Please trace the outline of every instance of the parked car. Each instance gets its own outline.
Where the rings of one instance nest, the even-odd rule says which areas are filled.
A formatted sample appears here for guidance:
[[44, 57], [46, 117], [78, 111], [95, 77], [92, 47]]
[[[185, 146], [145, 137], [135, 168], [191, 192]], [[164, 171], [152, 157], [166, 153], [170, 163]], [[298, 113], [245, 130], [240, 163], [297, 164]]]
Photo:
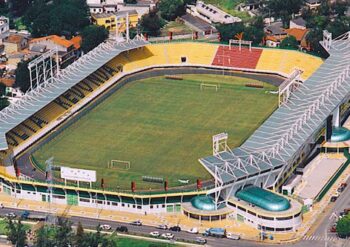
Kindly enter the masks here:
[[336, 225], [334, 225], [330, 228], [330, 232], [336, 232]]
[[171, 231], [180, 232], [181, 230], [182, 229], [178, 226], [173, 226], [168, 229]]
[[116, 231], [119, 232], [123, 232], [127, 233], [128, 232], [128, 228], [125, 226], [120, 226], [116, 228]]
[[154, 232], [150, 232], [150, 235], [153, 237], [159, 237], [160, 235], [161, 234], [157, 231], [152, 231]]
[[163, 238], [169, 239], [173, 239], [174, 237], [175, 236], [171, 233], [164, 233], [160, 236]]
[[335, 202], [336, 201], [338, 197], [337, 196], [333, 196], [330, 198], [330, 202]]
[[198, 229], [196, 228], [192, 228], [190, 229], [186, 232], [194, 234], [198, 234]]
[[107, 224], [102, 224], [104, 225], [100, 225], [100, 229], [103, 230], [110, 230], [113, 228], [111, 226]]
[[21, 214], [21, 218], [23, 219], [27, 219], [30, 214], [30, 212], [29, 211], [25, 211]]
[[197, 244], [206, 244], [207, 242], [207, 240], [201, 237], [197, 237], [195, 241]]
[[12, 212], [5, 214], [6, 217], [11, 218], [16, 218], [16, 214]]
[[228, 233], [227, 232], [226, 236], [228, 239], [237, 240], [241, 239], [240, 238], [240, 236], [236, 234]]
[[155, 228], [159, 229], [166, 230], [168, 229], [168, 226], [163, 224], [164, 225], [159, 225]]
[[129, 224], [137, 226], [142, 226], [142, 222], [139, 220], [135, 221], [134, 221]]

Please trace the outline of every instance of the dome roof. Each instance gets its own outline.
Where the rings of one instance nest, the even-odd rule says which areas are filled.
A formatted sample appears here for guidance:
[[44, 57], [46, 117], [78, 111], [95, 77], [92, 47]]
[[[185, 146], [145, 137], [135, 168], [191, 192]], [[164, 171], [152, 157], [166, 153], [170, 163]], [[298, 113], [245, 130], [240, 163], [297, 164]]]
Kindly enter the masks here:
[[236, 193], [236, 197], [242, 200], [255, 205], [263, 209], [270, 211], [282, 211], [287, 210], [291, 207], [290, 203], [286, 198], [267, 190], [254, 186], [250, 186], [244, 188]]
[[194, 208], [201, 210], [207, 211], [211, 211], [215, 210], [215, 204], [214, 200], [210, 197], [209, 196], [201, 195], [202, 196], [197, 196], [193, 198], [192, 197], [191, 203]]
[[330, 141], [333, 142], [342, 142], [350, 140], [350, 130], [347, 129], [343, 127], [333, 127], [332, 132], [331, 138]]

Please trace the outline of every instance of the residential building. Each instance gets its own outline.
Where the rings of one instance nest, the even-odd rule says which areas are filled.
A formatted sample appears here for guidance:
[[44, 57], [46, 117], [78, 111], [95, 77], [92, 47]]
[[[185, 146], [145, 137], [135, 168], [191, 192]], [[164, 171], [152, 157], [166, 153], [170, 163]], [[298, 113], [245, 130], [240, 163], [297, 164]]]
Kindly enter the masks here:
[[2, 16], [0, 16], [0, 39], [1, 41], [9, 36], [10, 32], [9, 31], [9, 18]]
[[241, 19], [233, 16], [210, 4], [205, 4], [205, 3], [201, 1], [197, 1], [196, 5], [188, 5], [187, 8], [187, 13], [200, 18], [210, 23], [230, 24], [236, 22], [241, 22]]
[[315, 9], [319, 7], [321, 5], [322, 1], [323, 0], [305, 0], [305, 5], [309, 7], [311, 9]]
[[118, 5], [123, 5], [124, 1], [122, 0], [87, 0], [87, 4], [90, 10], [90, 13], [94, 14], [101, 13], [113, 13], [117, 12], [118, 8]]
[[102, 26], [104, 26], [107, 30], [114, 31], [115, 31], [117, 26], [120, 32], [124, 32], [126, 29], [126, 17], [128, 13], [129, 23], [129, 27], [136, 27], [137, 24], [139, 20], [139, 16], [136, 10], [131, 10], [129, 11], [120, 11], [116, 13], [110, 13], [92, 14], [92, 22], [97, 25]]
[[6, 54], [9, 54], [19, 52], [28, 47], [28, 38], [22, 35], [18, 34], [10, 34], [8, 37], [3, 40], [3, 44], [4, 44], [5, 48], [4, 50]]
[[78, 58], [81, 54], [80, 50], [81, 42], [81, 37], [79, 36], [74, 37], [70, 40], [67, 40], [63, 37], [55, 35], [51, 35], [45, 37], [37, 38], [30, 41], [29, 45], [29, 49], [31, 53], [35, 53], [39, 54], [52, 49], [57, 49], [60, 63], [62, 66]]
[[300, 17], [290, 20], [290, 24], [289, 28], [304, 29], [306, 29], [306, 21], [301, 17]]

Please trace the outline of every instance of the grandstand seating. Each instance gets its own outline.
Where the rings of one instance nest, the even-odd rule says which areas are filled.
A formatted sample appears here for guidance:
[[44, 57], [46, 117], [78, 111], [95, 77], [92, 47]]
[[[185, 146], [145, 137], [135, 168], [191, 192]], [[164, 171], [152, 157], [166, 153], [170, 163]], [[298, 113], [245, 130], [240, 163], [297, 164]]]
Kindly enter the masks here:
[[252, 48], [251, 51], [246, 47], [242, 47], [241, 51], [239, 48], [235, 46], [230, 47], [228, 46], [220, 46], [217, 50], [215, 57], [212, 64], [215, 65], [219, 66], [232, 67], [240, 68], [255, 69], [260, 57], [261, 53], [262, 53], [262, 49]]
[[106, 65], [104, 65], [99, 69], [79, 83], [64, 93], [35, 114], [30, 117], [22, 123], [6, 134], [9, 146], [18, 146], [21, 142], [26, 140], [32, 135], [37, 132], [46, 125], [50, 122], [56, 119], [60, 116], [66, 111], [70, 109], [73, 105], [77, 103], [91, 93], [97, 88], [104, 83], [114, 75], [117, 71], [117, 70]]
[[256, 69], [258, 70], [280, 72], [284, 73], [287, 75], [291, 74], [295, 68], [299, 68], [303, 70], [302, 79], [306, 79], [310, 77], [314, 71], [316, 71], [322, 63], [322, 59], [314, 56], [295, 51], [278, 49], [264, 49], [257, 64]]

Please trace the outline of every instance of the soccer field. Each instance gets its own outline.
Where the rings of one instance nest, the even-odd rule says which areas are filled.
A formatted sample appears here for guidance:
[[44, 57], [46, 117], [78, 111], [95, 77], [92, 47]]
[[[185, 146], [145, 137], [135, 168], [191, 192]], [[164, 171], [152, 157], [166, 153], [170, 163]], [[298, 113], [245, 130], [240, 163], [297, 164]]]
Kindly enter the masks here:
[[[245, 83], [257, 83], [250, 79], [229, 76], [199, 75], [184, 75], [182, 80], [170, 80], [163, 77], [150, 78], [129, 83], [117, 91], [55, 138], [43, 146], [33, 154], [36, 160], [42, 165], [46, 159], [53, 156], [56, 165], [97, 170], [98, 181], [104, 177], [105, 186], [111, 188], [130, 189], [130, 182], [135, 180], [137, 189], [161, 188], [162, 184], [142, 182], [142, 176], [160, 177], [168, 180], [170, 187], [181, 185], [177, 179], [188, 179], [194, 184], [197, 178], [206, 179], [212, 178], [209, 174], [198, 162], [198, 158], [212, 154], [212, 135], [228, 131], [230, 147], [238, 146], [272, 113], [277, 106], [277, 96], [267, 91], [277, 89], [273, 86], [265, 84], [263, 89], [246, 87]], [[107, 163], [112, 160], [121, 160], [130, 161], [130, 169], [118, 168], [108, 168]], [[200, 90], [200, 83], [220, 84], [218, 91], [210, 87]]]

